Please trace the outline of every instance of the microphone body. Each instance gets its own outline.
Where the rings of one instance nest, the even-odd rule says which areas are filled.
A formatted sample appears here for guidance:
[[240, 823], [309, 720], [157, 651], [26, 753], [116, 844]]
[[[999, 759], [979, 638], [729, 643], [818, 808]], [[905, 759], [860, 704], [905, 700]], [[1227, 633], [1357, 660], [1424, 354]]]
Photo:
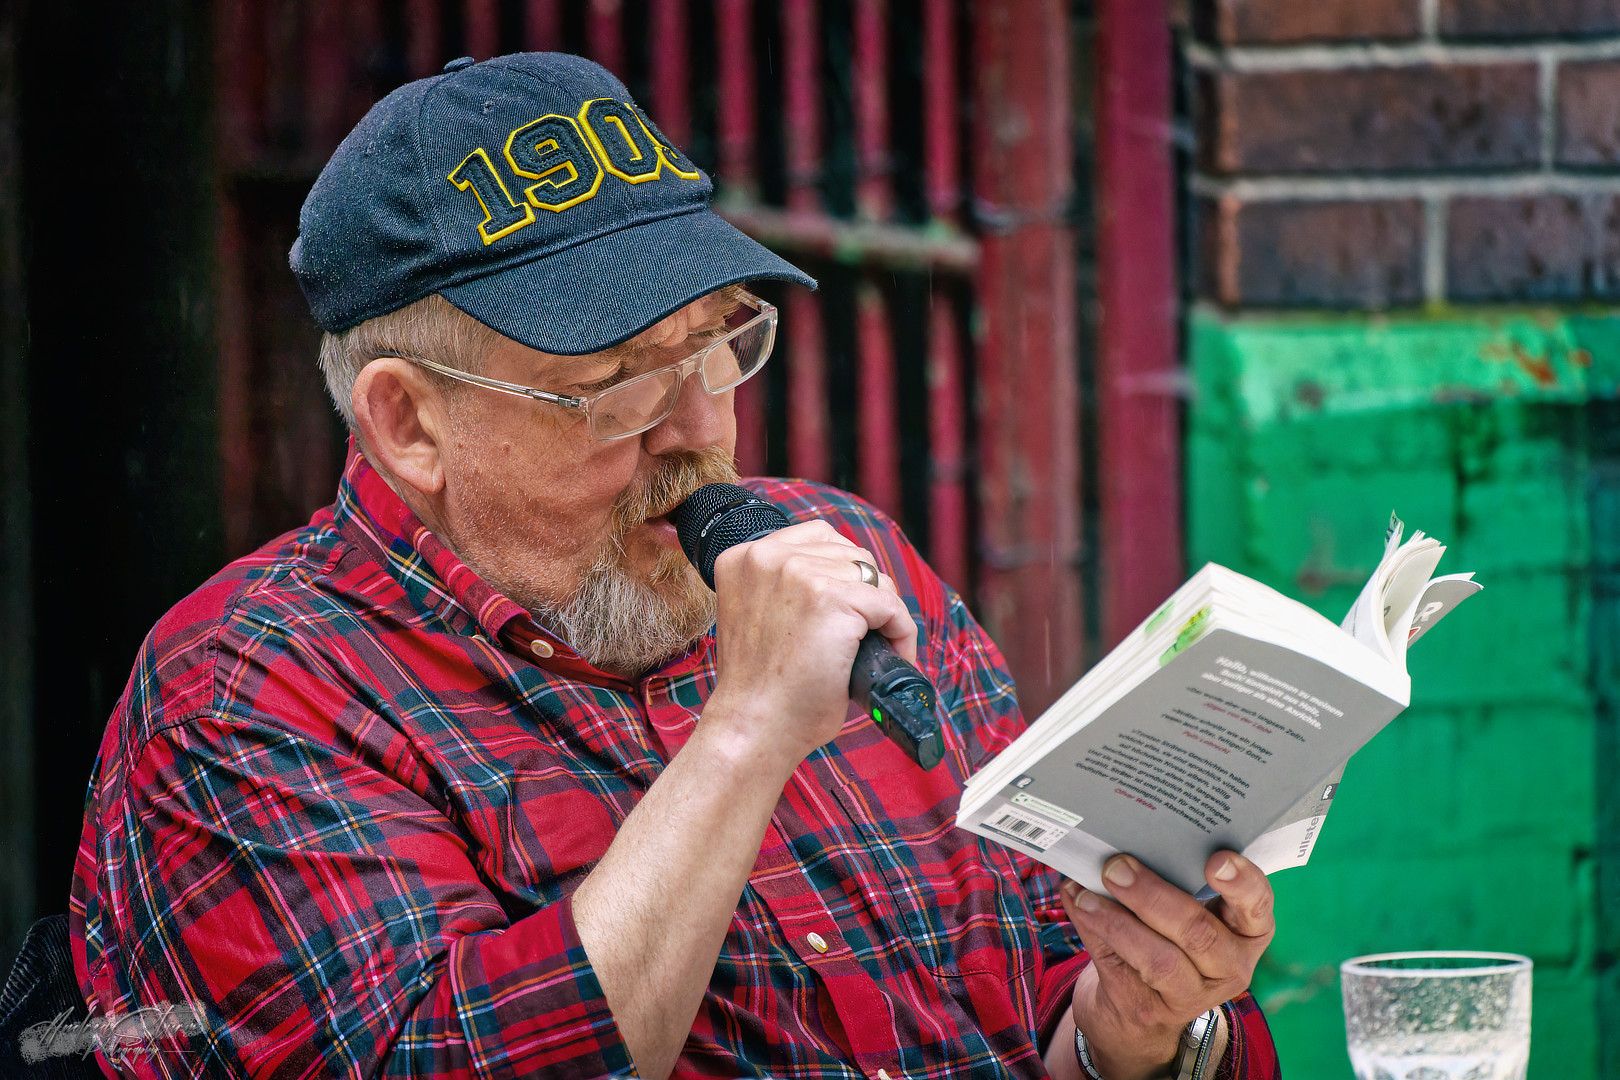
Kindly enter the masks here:
[[[931, 769], [942, 760], [943, 747], [936, 710], [937, 694], [928, 679], [914, 666], [896, 654], [881, 632], [869, 631], [860, 644], [851, 673], [850, 699], [869, 711], [880, 730], [924, 769]], [[669, 514], [686, 554], [710, 588], [714, 587], [713, 567], [720, 554], [734, 545], [751, 541], [788, 526], [788, 520], [777, 507], [739, 485], [713, 483], [700, 488]]]

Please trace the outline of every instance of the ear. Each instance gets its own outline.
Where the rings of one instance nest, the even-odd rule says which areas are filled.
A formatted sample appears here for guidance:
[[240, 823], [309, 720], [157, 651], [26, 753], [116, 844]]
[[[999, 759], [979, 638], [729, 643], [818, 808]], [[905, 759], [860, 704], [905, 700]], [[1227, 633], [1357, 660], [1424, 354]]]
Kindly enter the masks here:
[[447, 418], [442, 397], [418, 368], [397, 357], [373, 359], [357, 376], [352, 393], [351, 402], [357, 427], [376, 464], [390, 476], [427, 497], [436, 496], [445, 486], [445, 469], [441, 453]]

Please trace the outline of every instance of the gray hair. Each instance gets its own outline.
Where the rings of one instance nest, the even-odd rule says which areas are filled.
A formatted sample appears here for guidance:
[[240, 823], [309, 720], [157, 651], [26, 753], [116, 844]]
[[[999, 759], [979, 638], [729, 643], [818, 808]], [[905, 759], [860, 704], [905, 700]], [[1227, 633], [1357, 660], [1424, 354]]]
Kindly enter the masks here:
[[[352, 405], [353, 388], [359, 373], [375, 358], [391, 356], [432, 360], [461, 371], [480, 373], [484, 357], [500, 339], [499, 333], [462, 312], [439, 294], [432, 294], [402, 308], [368, 320], [348, 330], [322, 336], [319, 361], [331, 399], [351, 431], [356, 431]], [[458, 385], [454, 380], [422, 368], [423, 374], [448, 391]]]

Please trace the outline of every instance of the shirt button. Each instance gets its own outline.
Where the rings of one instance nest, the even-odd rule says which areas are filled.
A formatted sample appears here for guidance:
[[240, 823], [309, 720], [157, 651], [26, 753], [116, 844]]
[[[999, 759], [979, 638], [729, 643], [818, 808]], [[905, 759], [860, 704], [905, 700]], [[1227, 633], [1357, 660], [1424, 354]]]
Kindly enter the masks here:
[[819, 953], [826, 953], [830, 947], [827, 942], [822, 936], [815, 932], [809, 932], [806, 938], [811, 947]]
[[554, 654], [554, 649], [552, 645], [543, 639], [535, 639], [530, 646], [531, 652], [537, 657], [543, 659], [552, 657]]

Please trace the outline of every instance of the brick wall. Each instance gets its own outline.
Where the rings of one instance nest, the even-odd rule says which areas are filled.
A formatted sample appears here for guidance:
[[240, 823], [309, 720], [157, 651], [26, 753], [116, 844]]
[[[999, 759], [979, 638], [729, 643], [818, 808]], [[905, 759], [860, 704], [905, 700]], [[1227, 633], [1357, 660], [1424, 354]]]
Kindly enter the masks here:
[[1336, 964], [1357, 953], [1406, 948], [1480, 948], [1525, 952], [1536, 960], [1531, 1080], [1620, 1078], [1620, 580], [1620, 0], [1194, 0], [1195, 29], [1185, 44], [1193, 137], [1189, 176], [1187, 509], [1189, 562], [1220, 561], [1340, 618], [1380, 553], [1381, 525], [1390, 510], [1451, 545], [1442, 571], [1477, 570], [1486, 590], [1413, 650], [1413, 706], [1354, 758], [1309, 867], [1275, 877], [1280, 931], [1255, 979], [1290, 1075], [1349, 1080]]
[[1197, 152], [1190, 187], [1195, 198], [1198, 241], [1194, 278], [1199, 296], [1228, 306], [1384, 308], [1443, 302], [1611, 300], [1620, 297], [1620, 0], [1206, 0], [1198, 6], [1198, 40], [1186, 50], [1194, 88]]

